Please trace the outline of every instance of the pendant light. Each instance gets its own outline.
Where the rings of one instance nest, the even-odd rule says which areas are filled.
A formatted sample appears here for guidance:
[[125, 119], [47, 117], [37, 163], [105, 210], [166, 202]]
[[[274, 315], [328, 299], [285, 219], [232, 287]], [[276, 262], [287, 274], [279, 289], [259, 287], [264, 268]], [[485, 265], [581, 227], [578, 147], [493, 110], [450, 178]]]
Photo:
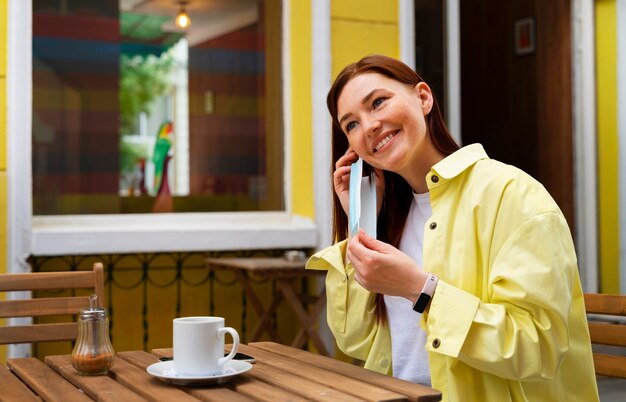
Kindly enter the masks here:
[[185, 29], [189, 27], [191, 24], [191, 20], [189, 16], [186, 12], [186, 9], [187, 1], [181, 1], [179, 2], [180, 6], [180, 10], [175, 20], [176, 26], [181, 29]]

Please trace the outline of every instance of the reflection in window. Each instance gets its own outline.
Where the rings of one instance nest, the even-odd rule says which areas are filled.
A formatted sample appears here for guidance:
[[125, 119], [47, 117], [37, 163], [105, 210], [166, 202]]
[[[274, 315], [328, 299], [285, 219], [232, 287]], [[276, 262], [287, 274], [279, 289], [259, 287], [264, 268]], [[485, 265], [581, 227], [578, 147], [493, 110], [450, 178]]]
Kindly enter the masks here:
[[35, 215], [283, 210], [284, 206], [282, 182], [282, 114], [280, 56], [280, 2], [253, 0], [196, 0], [186, 5], [192, 24], [185, 32], [175, 26], [174, 20], [179, 10], [179, 2], [162, 0], [33, 0], [33, 206]]

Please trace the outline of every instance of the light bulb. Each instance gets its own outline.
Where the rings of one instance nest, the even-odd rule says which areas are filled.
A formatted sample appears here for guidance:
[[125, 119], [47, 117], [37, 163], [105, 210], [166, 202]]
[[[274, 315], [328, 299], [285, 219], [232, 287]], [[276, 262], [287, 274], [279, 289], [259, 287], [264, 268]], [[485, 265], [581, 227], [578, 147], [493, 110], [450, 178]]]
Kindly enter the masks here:
[[185, 11], [184, 6], [182, 6], [180, 11], [176, 18], [175, 22], [177, 27], [184, 29], [188, 28], [191, 24], [191, 21], [188, 15]]

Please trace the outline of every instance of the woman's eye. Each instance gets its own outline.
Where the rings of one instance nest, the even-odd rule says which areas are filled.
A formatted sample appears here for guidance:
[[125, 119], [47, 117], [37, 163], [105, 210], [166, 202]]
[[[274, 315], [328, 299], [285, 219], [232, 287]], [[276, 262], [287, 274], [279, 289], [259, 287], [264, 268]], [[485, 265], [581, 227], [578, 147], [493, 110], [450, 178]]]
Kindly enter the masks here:
[[349, 132], [355, 127], [356, 127], [356, 122], [349, 122], [346, 126], [346, 131]]
[[383, 104], [384, 100], [384, 98], [376, 98], [373, 102], [372, 104], [374, 109], [378, 108], [379, 107]]

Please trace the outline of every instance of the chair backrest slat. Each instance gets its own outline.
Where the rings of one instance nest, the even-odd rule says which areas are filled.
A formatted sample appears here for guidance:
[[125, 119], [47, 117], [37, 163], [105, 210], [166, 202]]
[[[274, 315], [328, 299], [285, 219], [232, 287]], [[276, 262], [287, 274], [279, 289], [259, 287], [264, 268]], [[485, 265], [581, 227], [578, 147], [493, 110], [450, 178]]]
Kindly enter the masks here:
[[13, 274], [5, 274], [0, 282], [0, 291], [40, 290], [68, 289], [89, 288], [94, 288], [95, 278], [95, 271], [65, 271], [63, 272], [44, 272]]
[[589, 322], [590, 335], [593, 343], [606, 345], [621, 346], [626, 347], [626, 325], [620, 325], [605, 323]]
[[586, 312], [589, 314], [601, 314], [603, 321], [599, 322], [594, 320], [589, 320], [589, 331], [592, 344], [601, 345], [610, 345], [600, 350], [594, 351], [594, 366], [597, 374], [602, 375], [626, 378], [626, 354], [624, 350], [618, 347], [626, 347], [626, 325], [620, 324], [617, 319], [611, 320], [611, 316], [622, 317], [626, 316], [626, 295], [616, 295], [596, 294], [586, 293], [584, 295]]
[[626, 316], [626, 295], [618, 295], [600, 294], [586, 293], [584, 296], [586, 309], [587, 313], [604, 314], [611, 315]]
[[593, 360], [594, 358], [594, 365], [596, 369], [596, 374], [604, 375], [608, 376], [626, 378], [626, 357], [622, 356], [618, 356], [599, 353], [594, 353]]
[[17, 343], [26, 343], [46, 341], [75, 340], [77, 336], [77, 322], [64, 322], [72, 319], [82, 310], [89, 307], [89, 299], [85, 292], [77, 292], [78, 289], [86, 289], [97, 295], [97, 307], [104, 307], [104, 281], [103, 264], [95, 263], [92, 271], [75, 271], [11, 274], [0, 274], [0, 291], [6, 292], [17, 291], [30, 291], [59, 290], [59, 297], [53, 297], [47, 293], [45, 297], [37, 297], [36, 292], [31, 299], [7, 300], [0, 300], [0, 318], [17, 317], [40, 317], [47, 316], [46, 321], [62, 321], [51, 323], [0, 327], [0, 344]]
[[68, 322], [66, 323], [38, 324], [34, 325], [18, 326], [0, 327], [0, 344], [25, 343], [48, 341], [59, 341], [76, 339], [78, 332], [78, 324], [75, 322]]
[[51, 316], [52, 315], [72, 315], [89, 305], [89, 296], [76, 297], [51, 297], [30, 299], [18, 300], [11, 300], [0, 302], [0, 318], [17, 317]]

